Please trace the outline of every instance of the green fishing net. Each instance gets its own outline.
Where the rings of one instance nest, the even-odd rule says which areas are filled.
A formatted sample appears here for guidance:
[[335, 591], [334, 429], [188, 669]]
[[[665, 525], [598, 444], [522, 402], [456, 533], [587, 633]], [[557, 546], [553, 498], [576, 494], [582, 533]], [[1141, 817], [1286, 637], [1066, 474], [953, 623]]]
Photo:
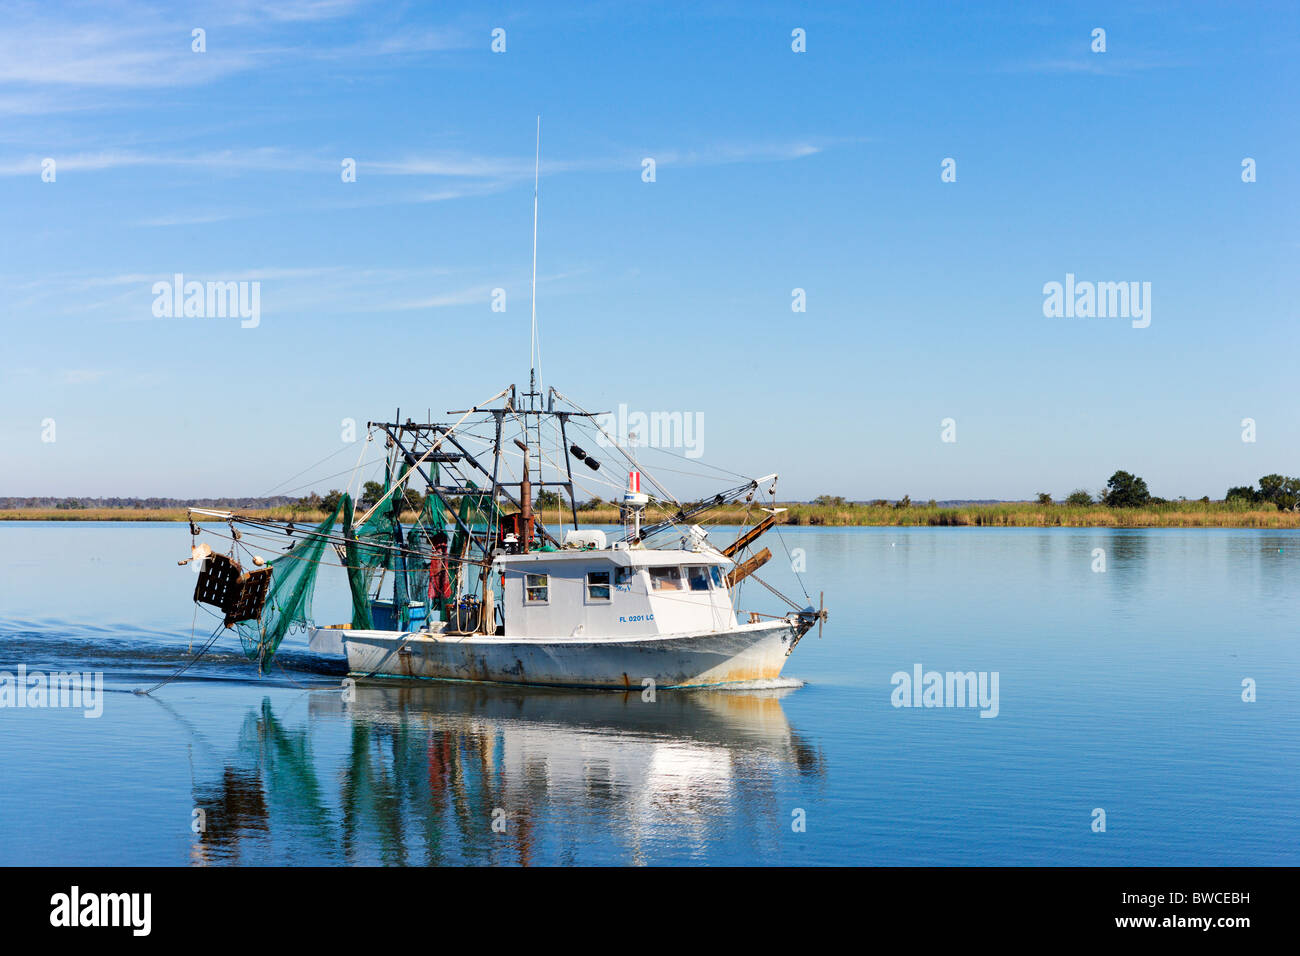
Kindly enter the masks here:
[[[471, 542], [463, 529], [467, 527], [476, 535], [488, 536], [493, 530], [500, 519], [499, 511], [490, 494], [475, 494], [462, 496], [459, 512], [460, 520], [450, 548], [450, 572], [453, 596], [462, 593], [477, 594], [480, 587], [481, 569], [479, 565], [466, 560]], [[470, 480], [467, 487], [477, 490], [477, 486]]]
[[[411, 527], [405, 531], [404, 544], [406, 552], [401, 557], [400, 563], [405, 575], [405, 590], [410, 599], [419, 602], [426, 602], [428, 594], [430, 557], [434, 549], [433, 538], [441, 533], [445, 533], [446, 521], [442, 506], [436, 495], [427, 494]], [[429, 615], [444, 611], [444, 601], [440, 598], [435, 598]], [[398, 592], [403, 591], [402, 582], [398, 581]]]
[[[375, 579], [394, 567], [394, 558], [392, 548], [396, 523], [394, 494], [386, 499], [354, 530], [351, 515], [345, 511], [344, 533], [348, 540], [345, 556], [353, 605], [352, 628], [357, 629], [373, 629], [369, 596], [375, 583]], [[383, 490], [385, 494], [391, 489], [390, 475], [386, 473]]]
[[332, 531], [344, 506], [345, 498], [324, 521], [311, 531], [301, 532], [285, 553], [269, 562], [273, 570], [272, 584], [259, 620], [240, 623], [235, 626], [245, 653], [249, 658], [258, 662], [260, 671], [266, 668], [283, 640], [293, 627], [310, 625], [312, 619], [311, 602], [317, 574]]
[[354, 516], [354, 507], [350, 496], [344, 495], [343, 502], [345, 549], [345, 562], [353, 606], [352, 627], [356, 629], [373, 629], [369, 600], [369, 580], [366, 567], [362, 566], [361, 549], [353, 530]]
[[[287, 552], [269, 562], [273, 572], [272, 584], [260, 619], [235, 625], [245, 653], [264, 670], [291, 629], [312, 625], [312, 595], [325, 552], [336, 525], [341, 521], [344, 540], [341, 550], [352, 600], [352, 628], [369, 630], [375, 628], [371, 596], [382, 589], [386, 575], [393, 575], [393, 605], [400, 615], [398, 626], [404, 631], [410, 624], [410, 601], [425, 602], [428, 593], [429, 561], [435, 536], [446, 531], [446, 516], [436, 495], [428, 494], [408, 527], [401, 522], [401, 489], [393, 489], [391, 463], [385, 474], [382, 494], [389, 495], [357, 526], [352, 497], [344, 493], [333, 513], [311, 531], [300, 531]], [[476, 564], [465, 565], [466, 581], [457, 581], [472, 540], [459, 528], [468, 527], [477, 535], [487, 536], [499, 517], [489, 494], [465, 494], [459, 505], [460, 525], [449, 547], [452, 594], [478, 590], [480, 570]], [[429, 617], [447, 620], [447, 602], [439, 598], [429, 610]], [[436, 463], [433, 467], [434, 482], [438, 481]]]
[[[344, 534], [349, 538], [346, 561], [353, 602], [353, 629], [370, 629], [374, 627], [369, 596], [382, 587], [385, 576], [392, 573], [394, 599], [403, 616], [401, 625], [404, 630], [409, 620], [406, 609], [410, 601], [423, 602], [427, 597], [429, 560], [434, 535], [445, 530], [445, 516], [436, 495], [427, 495], [409, 527], [403, 524], [398, 509], [402, 504], [400, 488], [388, 496], [372, 514], [353, 531], [351, 514], [344, 509]], [[383, 493], [387, 495], [392, 487], [391, 470], [386, 470]], [[434, 481], [438, 481], [438, 470], [435, 463], [431, 468]], [[434, 610], [442, 611], [440, 600]]]

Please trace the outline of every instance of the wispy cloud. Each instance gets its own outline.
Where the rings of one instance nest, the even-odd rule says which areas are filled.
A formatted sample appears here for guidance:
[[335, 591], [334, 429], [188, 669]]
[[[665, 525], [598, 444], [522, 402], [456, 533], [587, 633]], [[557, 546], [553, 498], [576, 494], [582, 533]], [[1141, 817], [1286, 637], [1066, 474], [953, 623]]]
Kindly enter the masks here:
[[402, 311], [467, 305], [477, 303], [487, 304], [495, 286], [489, 285], [478, 285], [446, 292], [419, 299], [396, 302], [379, 307], [384, 311]]
[[40, 172], [42, 160], [47, 157], [55, 159], [58, 171], [92, 172], [137, 167], [164, 167], [210, 171], [243, 172], [337, 172], [339, 161], [277, 148], [268, 147], [237, 151], [230, 150], [185, 154], [147, 153], [129, 150], [110, 149], [61, 155], [56, 150], [39, 157], [33, 154], [17, 159], [0, 160], [0, 176], [29, 175]]
[[93, 369], [65, 369], [60, 371], [59, 377], [62, 382], [70, 385], [93, 384], [101, 380], [109, 373], [105, 370]]
[[205, 83], [235, 71], [246, 69], [254, 62], [253, 53], [219, 49], [197, 55], [190, 48], [191, 25], [152, 23], [84, 22], [73, 18], [17, 17], [8, 22], [0, 40], [0, 84], [20, 84], [37, 87], [74, 88], [79, 87], [156, 88]]
[[822, 152], [823, 147], [806, 142], [755, 144], [714, 146], [693, 150], [667, 150], [660, 153], [648, 152], [647, 156], [655, 156], [657, 163], [687, 166], [706, 166], [753, 162], [779, 162], [805, 158]]
[[[38, 175], [45, 157], [55, 158], [58, 171], [93, 172], [136, 167], [161, 167], [229, 172], [287, 172], [338, 175], [341, 158], [274, 147], [265, 147], [240, 151], [228, 150], [182, 154], [110, 149], [61, 155], [57, 153], [0, 159], [0, 176]], [[418, 201], [438, 201], [498, 190], [511, 183], [533, 178], [533, 164], [527, 160], [495, 156], [440, 152], [408, 155], [393, 159], [357, 159], [358, 175], [398, 176], [477, 180], [479, 184], [423, 193]], [[653, 157], [659, 165], [706, 166], [756, 162], [777, 162], [795, 160], [818, 154], [823, 147], [807, 142], [707, 146], [696, 148], [663, 148], [584, 158], [543, 161], [542, 170], [549, 175], [577, 172], [608, 172], [638, 169], [644, 156]]]
[[146, 227], [167, 227], [209, 224], [246, 218], [258, 215], [263, 211], [253, 210], [226, 210], [218, 212], [209, 212], [181, 213], [147, 218], [136, 221], [135, 225]]
[[1107, 76], [1122, 76], [1162, 69], [1176, 68], [1185, 65], [1173, 58], [1160, 55], [1135, 56], [1111, 53], [1084, 53], [1030, 60], [1005, 65], [1001, 72], [1047, 74], [1077, 74]]
[[[667, 147], [634, 151], [624, 150], [614, 154], [568, 159], [544, 159], [541, 164], [543, 172], [550, 174], [611, 171], [638, 169], [644, 157], [653, 157], [658, 165], [703, 166], [751, 162], [785, 161], [807, 157], [821, 152], [822, 147], [808, 142], [793, 142], [709, 145], [696, 148]], [[455, 177], [473, 176], [509, 180], [531, 179], [535, 168], [529, 158], [509, 158], [440, 153], [408, 156], [391, 160], [358, 161], [359, 170], [382, 175], [421, 175]]]
[[335, 19], [351, 14], [364, 5], [363, 0], [277, 0], [233, 0], [221, 6], [232, 23], [251, 23], [268, 21], [298, 23]]
[[305, 313], [366, 314], [382, 311], [407, 311], [488, 302], [494, 287], [524, 280], [520, 275], [497, 281], [449, 281], [451, 270], [434, 266], [360, 268], [351, 265], [222, 267], [179, 261], [163, 269], [99, 275], [59, 273], [29, 281], [0, 275], [0, 286], [6, 293], [0, 313], [30, 313], [50, 319], [84, 319], [92, 321], [154, 321], [151, 305], [156, 281], [172, 281], [175, 273], [181, 271], [186, 281], [257, 281], [263, 283], [262, 299], [264, 312], [271, 314]]
[[[471, 40], [459, 29], [386, 30], [359, 0], [299, 0], [295, 2], [232, 2], [203, 4], [180, 11], [154, 6], [87, 5], [73, 12], [53, 10], [37, 2], [7, 4], [5, 28], [0, 34], [0, 115], [26, 115], [107, 105], [130, 105], [119, 97], [124, 90], [147, 91], [208, 84], [238, 73], [278, 68], [294, 60], [346, 60], [361, 67], [375, 59], [465, 49]], [[300, 33], [307, 25], [350, 18], [357, 19], [349, 41], [311, 42]], [[206, 32], [203, 52], [192, 50], [192, 31], [199, 27]], [[93, 99], [84, 94], [98, 90], [119, 93], [116, 99]]]

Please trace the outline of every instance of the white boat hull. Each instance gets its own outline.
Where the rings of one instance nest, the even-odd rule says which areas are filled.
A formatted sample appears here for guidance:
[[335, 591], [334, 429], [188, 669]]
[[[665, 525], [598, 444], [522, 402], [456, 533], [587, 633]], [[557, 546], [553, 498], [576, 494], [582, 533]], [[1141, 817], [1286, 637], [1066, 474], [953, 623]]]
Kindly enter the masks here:
[[779, 677], [785, 661], [807, 628], [796, 619], [779, 619], [722, 630], [635, 638], [551, 639], [433, 633], [350, 630], [338, 630], [352, 676], [493, 682], [552, 686], [639, 689], [652, 680], [656, 688], [701, 687], [769, 681]]

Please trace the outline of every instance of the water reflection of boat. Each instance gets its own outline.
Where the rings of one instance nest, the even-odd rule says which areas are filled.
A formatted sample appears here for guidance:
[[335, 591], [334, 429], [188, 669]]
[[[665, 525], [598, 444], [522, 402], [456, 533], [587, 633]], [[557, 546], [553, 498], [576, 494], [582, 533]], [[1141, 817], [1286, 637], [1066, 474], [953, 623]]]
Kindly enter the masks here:
[[[206, 815], [207, 829], [195, 838], [195, 861], [255, 862], [272, 848], [298, 862], [395, 863], [516, 863], [577, 861], [586, 857], [605, 862], [653, 862], [663, 853], [704, 857], [718, 840], [781, 827], [784, 814], [771, 812], [784, 788], [822, 774], [821, 754], [801, 739], [785, 718], [780, 699], [785, 691], [662, 693], [649, 703], [639, 693], [594, 695], [571, 691], [422, 683], [418, 685], [358, 685], [350, 702], [334, 691], [311, 694], [306, 727], [291, 730], [273, 711], [269, 699], [248, 714], [234, 760], [196, 789], [196, 804]], [[339, 781], [336, 793], [320, 781]]]

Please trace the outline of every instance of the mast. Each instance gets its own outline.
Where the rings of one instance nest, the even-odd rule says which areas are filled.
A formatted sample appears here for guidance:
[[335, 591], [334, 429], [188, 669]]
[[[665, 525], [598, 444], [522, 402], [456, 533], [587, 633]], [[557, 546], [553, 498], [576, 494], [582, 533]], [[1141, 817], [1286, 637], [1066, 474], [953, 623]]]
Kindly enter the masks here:
[[537, 392], [537, 367], [540, 363], [537, 338], [536, 303], [536, 277], [540, 158], [540, 114], [537, 118], [537, 130], [535, 162], [534, 214], [531, 296], [530, 384], [530, 408], [535, 407], [535, 396]]
[[[524, 413], [524, 467], [525, 481], [528, 474], [530, 457], [536, 453], [536, 475], [540, 482], [542, 478], [542, 456], [539, 407], [540, 389], [540, 347], [536, 314], [536, 290], [539, 202], [540, 158], [540, 114], [537, 121], [535, 160], [534, 207], [531, 294], [531, 322], [529, 398], [528, 408]], [[531, 499], [524, 509], [531, 515]], [[528, 494], [521, 484], [521, 499]]]

